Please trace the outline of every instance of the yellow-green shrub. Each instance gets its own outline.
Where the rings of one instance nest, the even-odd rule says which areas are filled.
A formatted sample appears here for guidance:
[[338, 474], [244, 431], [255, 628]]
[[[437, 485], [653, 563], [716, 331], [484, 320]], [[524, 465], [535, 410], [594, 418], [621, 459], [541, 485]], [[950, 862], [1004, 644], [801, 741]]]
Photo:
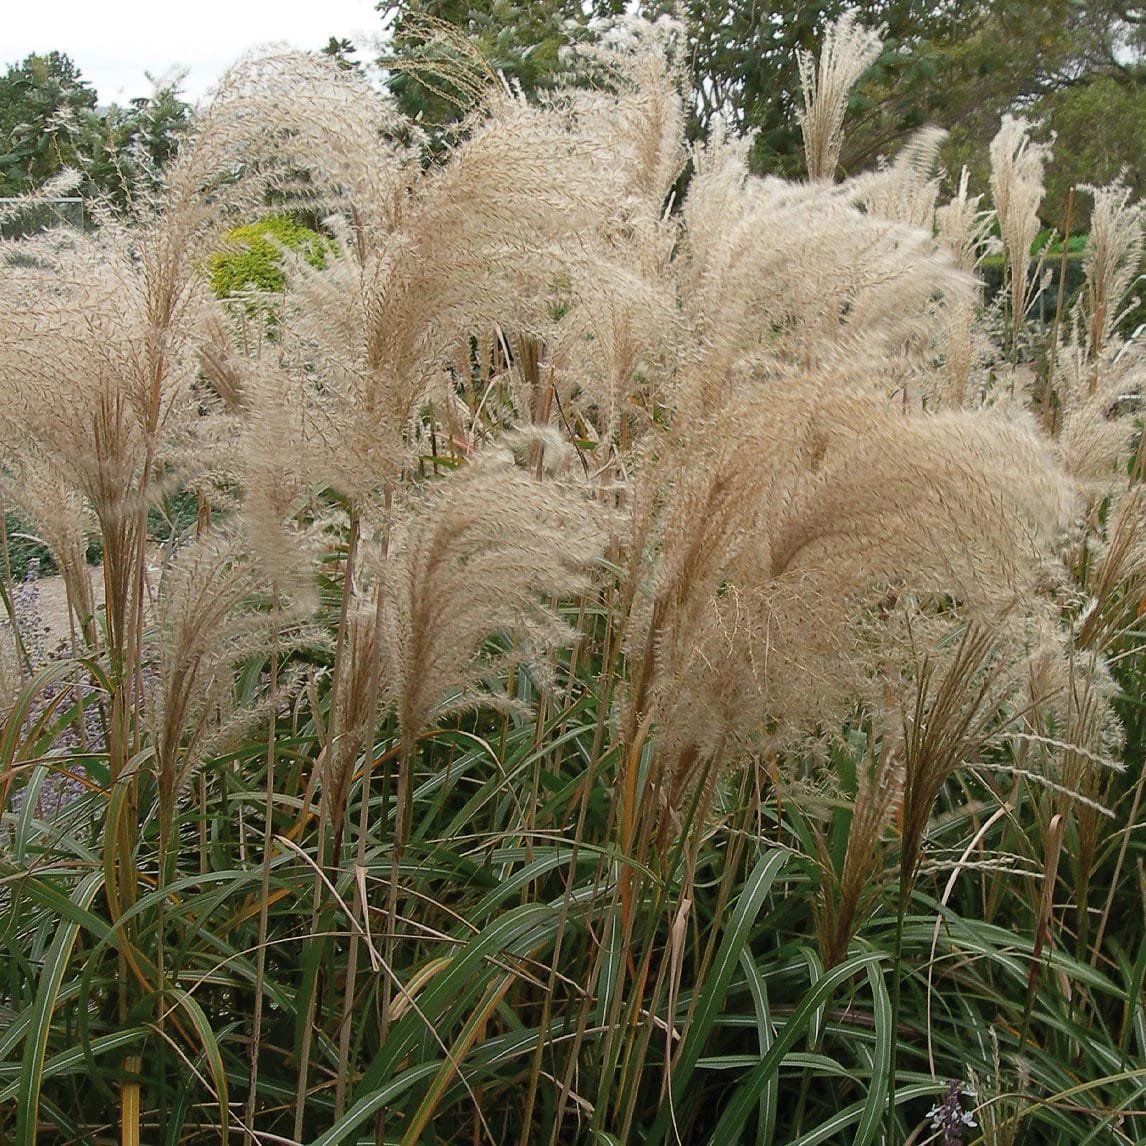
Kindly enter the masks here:
[[255, 222], [236, 227], [226, 235], [226, 247], [212, 255], [209, 261], [209, 271], [212, 288], [218, 297], [226, 298], [251, 289], [275, 293], [285, 289], [285, 275], [282, 265], [284, 249], [299, 252], [310, 266], [321, 268], [332, 245], [325, 236], [284, 216], [270, 216]]

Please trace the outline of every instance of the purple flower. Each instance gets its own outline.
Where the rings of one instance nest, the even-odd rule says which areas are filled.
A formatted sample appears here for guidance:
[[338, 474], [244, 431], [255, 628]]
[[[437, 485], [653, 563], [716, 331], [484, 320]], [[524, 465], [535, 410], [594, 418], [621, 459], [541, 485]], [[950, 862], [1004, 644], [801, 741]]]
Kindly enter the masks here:
[[943, 1146], [961, 1146], [964, 1141], [964, 1131], [976, 1125], [972, 1112], [962, 1110], [961, 1096], [970, 1091], [964, 1091], [959, 1079], [950, 1079], [943, 1103], [935, 1105], [928, 1113], [932, 1129], [944, 1131]]

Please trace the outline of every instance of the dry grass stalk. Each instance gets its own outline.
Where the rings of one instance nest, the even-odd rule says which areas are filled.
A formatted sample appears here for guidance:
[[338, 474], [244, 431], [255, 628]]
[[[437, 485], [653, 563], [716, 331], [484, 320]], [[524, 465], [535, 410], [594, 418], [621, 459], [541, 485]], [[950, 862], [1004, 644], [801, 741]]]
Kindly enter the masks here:
[[804, 143], [807, 171], [810, 180], [832, 180], [835, 175], [843, 138], [842, 128], [849, 93], [863, 74], [878, 58], [882, 48], [882, 32], [864, 29], [858, 26], [858, 12], [854, 9], [846, 12], [835, 22], [826, 27], [818, 62], [814, 61], [810, 52], [798, 51], [797, 58], [804, 107], [798, 112]]
[[349, 792], [355, 773], [368, 765], [373, 753], [373, 739], [380, 715], [381, 669], [382, 654], [379, 645], [378, 605], [367, 597], [354, 602], [347, 617], [344, 641], [334, 667], [340, 678], [332, 692], [336, 706], [331, 715], [329, 736], [319, 760], [323, 822], [331, 832], [332, 848], [327, 858], [329, 869], [337, 871], [341, 860]]
[[992, 211], [981, 207], [982, 195], [971, 195], [969, 191], [970, 173], [963, 167], [954, 196], [944, 204], [936, 208], [935, 217], [937, 236], [944, 248], [950, 252], [960, 270], [968, 274], [974, 273], [983, 258], [997, 242], [989, 235], [994, 215]]
[[1113, 684], [1102, 671], [1100, 662], [1081, 653], [1070, 682], [1062, 744], [1058, 756], [1058, 778], [1061, 786], [1056, 803], [1059, 814], [1074, 821], [1068, 860], [1072, 875], [1069, 882], [1074, 894], [1078, 957], [1086, 958], [1090, 932], [1090, 886], [1099, 849], [1111, 828], [1110, 815], [1104, 804], [1112, 780], [1123, 767], [1118, 761], [1121, 730], [1112, 710]]
[[1087, 340], [1090, 356], [1098, 356], [1123, 316], [1121, 310], [1127, 293], [1139, 274], [1146, 237], [1143, 229], [1146, 222], [1146, 204], [1131, 201], [1131, 190], [1120, 181], [1104, 187], [1085, 185], [1079, 189], [1091, 192], [1094, 198], [1089, 239], [1084, 260], [1084, 271], [1086, 279]]
[[487, 98], [490, 91], [499, 85], [499, 77], [474, 43], [456, 24], [415, 11], [403, 13], [401, 51], [381, 60], [387, 70], [413, 77], [420, 85], [462, 114], [470, 112]]
[[1119, 638], [1137, 624], [1146, 595], [1146, 537], [1144, 533], [1144, 516], [1146, 512], [1146, 492], [1140, 484], [1130, 490], [1113, 508], [1108, 522], [1106, 543], [1094, 542], [1087, 556], [1087, 570], [1082, 588], [1090, 598], [1073, 637], [1079, 649], [1092, 650], [1101, 655], [1113, 651]]
[[837, 876], [823, 835], [817, 835], [821, 873], [821, 895], [817, 902], [817, 924], [820, 954], [826, 970], [845, 959], [849, 944], [869, 905], [877, 900], [890, 874], [882, 868], [881, 839], [901, 807], [904, 779], [902, 753], [893, 739], [884, 739], [876, 753], [873, 742], [869, 741], [867, 755], [859, 762], [857, 790], [852, 807], [852, 817], [842, 869]]
[[638, 25], [620, 47], [592, 55], [591, 62], [604, 71], [612, 93], [608, 99], [583, 100], [578, 112], [594, 136], [613, 139], [611, 162], [620, 178], [618, 199], [611, 218], [602, 220], [599, 270], [571, 277], [557, 299], [569, 308], [551, 339], [549, 358], [564, 409], [581, 417], [603, 443], [614, 443], [624, 433], [626, 450], [647, 432], [667, 391], [666, 380], [676, 373], [683, 334], [671, 262], [681, 233], [678, 217], [669, 211], [672, 189], [685, 163], [680, 66], [664, 49], [672, 26], [643, 28]]
[[[73, 194], [82, 181], [80, 173], [70, 169], [66, 169], [48, 180], [41, 186], [30, 191], [15, 199], [0, 204], [0, 224], [7, 224], [16, 221], [39, 206], [52, 203], [59, 198]], [[11, 245], [7, 242], [0, 242], [0, 250]]]
[[901, 885], [901, 908], [918, 871], [926, 827], [941, 788], [959, 767], [977, 762], [1000, 731], [1000, 710], [1004, 711], [1014, 687], [993, 637], [985, 629], [967, 628], [952, 658], [938, 661], [929, 655], [920, 666], [914, 688], [914, 704], [904, 712], [904, 794], [902, 820]]
[[95, 651], [98, 647], [95, 601], [86, 556], [88, 540], [94, 534], [94, 523], [81, 494], [59, 471], [57, 463], [30, 444], [25, 444], [24, 452], [10, 462], [10, 473], [0, 473], [0, 487], [6, 500], [19, 509], [36, 527], [53, 557], [64, 583], [71, 631], [79, 640], [72, 645]]
[[1034, 143], [1029, 136], [1029, 126], [1025, 120], [1006, 115], [990, 147], [991, 173], [990, 184], [1007, 261], [1011, 330], [1011, 345], [1013, 354], [1031, 301], [1029, 290], [1032, 246], [1039, 229], [1038, 209], [1044, 194], [1043, 169], [1051, 151], [1050, 145]]
[[131, 237], [113, 228], [58, 244], [51, 235], [35, 245], [43, 262], [0, 279], [5, 305], [2, 326], [6, 352], [0, 358], [0, 435], [8, 452], [49, 459], [58, 501], [42, 500], [34, 508], [49, 537], [59, 545], [75, 615], [91, 616], [90, 597], [85, 598], [82, 563], [75, 560], [75, 498], [88, 506], [102, 533], [107, 641], [115, 680], [127, 684], [138, 670], [143, 619], [143, 561], [147, 506], [169, 485], [194, 469], [194, 437], [200, 421], [190, 350], [197, 316], [204, 304], [201, 284], [179, 275], [168, 249], [175, 224], [160, 223]]

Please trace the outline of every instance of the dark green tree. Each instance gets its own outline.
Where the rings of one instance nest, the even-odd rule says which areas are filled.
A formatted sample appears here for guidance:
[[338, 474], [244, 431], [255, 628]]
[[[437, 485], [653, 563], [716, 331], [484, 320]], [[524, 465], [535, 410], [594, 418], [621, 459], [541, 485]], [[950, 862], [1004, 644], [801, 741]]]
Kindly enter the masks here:
[[81, 78], [78, 68], [66, 55], [55, 51], [42, 55], [32, 54], [0, 75], [0, 195], [15, 195], [41, 184], [67, 167], [80, 166], [89, 149], [96, 126], [96, 91]]
[[[1047, 193], [1043, 215], [1061, 230], [1065, 225], [1066, 204], [1070, 189], [1083, 183], [1102, 184], [1122, 175], [1137, 197], [1146, 192], [1146, 7], [1110, 0], [1095, 0], [1080, 7], [1071, 37], [1073, 52], [1063, 70], [1032, 105], [1031, 110], [1046, 132], [1055, 134], [1054, 158], [1047, 172]], [[1090, 198], [1076, 195], [1071, 227], [1077, 231], [1088, 227]]]
[[[586, 34], [593, 17], [617, 16], [626, 9], [624, 0], [481, 0], [383, 0], [377, 6], [399, 67], [394, 70], [390, 84], [403, 111], [432, 126], [455, 120], [469, 101], [461, 79], [480, 60], [488, 78], [498, 74], [528, 94], [551, 88], [562, 71], [560, 56], [563, 46]], [[475, 50], [469, 59], [443, 57], [443, 43], [431, 34], [434, 24], [453, 26], [469, 40]]]
[[321, 54], [331, 58], [344, 70], [356, 70], [361, 68], [361, 62], [353, 58], [359, 50], [350, 39], [330, 36], [327, 43], [321, 50]]
[[0, 195], [16, 195], [40, 186], [66, 168], [76, 169], [80, 178], [78, 193], [85, 196], [101, 195], [124, 207], [140, 180], [153, 179], [171, 159], [190, 120], [190, 106], [180, 97], [181, 76], [158, 81], [151, 96], [133, 99], [127, 104], [98, 109], [95, 90], [82, 79], [74, 63], [63, 53], [51, 52], [44, 55], [32, 55], [0, 75]]
[[[710, 3], [705, 0], [688, 0], [684, 7], [691, 44], [690, 59], [697, 93], [695, 131], [703, 135], [718, 115], [738, 130], [756, 133], [752, 157], [755, 169], [789, 175], [802, 173], [802, 144], [796, 113], [800, 101], [797, 53], [818, 51], [824, 26], [848, 8], [857, 8], [863, 25], [884, 29], [884, 53], [854, 93], [841, 165], [848, 172], [870, 166], [879, 156], [893, 153], [906, 137], [926, 123], [959, 130], [966, 138], [984, 142], [994, 133], [1001, 111], [1042, 94], [1052, 76], [1064, 70], [1070, 57], [1072, 0], [1000, 0], [986, 4], [977, 0], [858, 0], [857, 4], [836, 0]], [[653, 11], [673, 9], [671, 1], [645, 6]]]
[[120, 206], [126, 206], [133, 192], [143, 186], [154, 184], [163, 170], [174, 156], [190, 123], [191, 107], [180, 95], [181, 74], [171, 78], [153, 81], [154, 89], [150, 96], [134, 98], [125, 106], [113, 105], [101, 114], [101, 139], [86, 160], [87, 185], [93, 190], [104, 195]]
[[[799, 102], [798, 51], [817, 52], [825, 24], [855, 6], [864, 25], [884, 28], [884, 53], [853, 93], [841, 168], [855, 172], [892, 153], [923, 124], [937, 124], [952, 133], [945, 157], [954, 170], [966, 162], [986, 176], [986, 147], [1005, 111], [1022, 110], [1060, 130], [1060, 149], [1073, 148], [1074, 124], [1100, 104], [1111, 117], [1101, 128], [1119, 162], [1132, 162], [1139, 63], [1146, 40], [1146, 8], [1114, 0], [725, 0], [646, 0], [637, 7], [647, 17], [677, 11], [686, 21], [689, 60], [695, 92], [692, 134], [703, 137], [718, 116], [738, 132], [754, 132], [752, 162], [756, 170], [792, 175], [803, 171], [802, 141], [796, 114]], [[560, 49], [570, 39], [587, 33], [591, 17], [616, 15], [627, 6], [614, 0], [547, 0], [404, 0], [378, 4], [396, 54], [415, 67], [397, 73], [392, 83], [404, 109], [432, 124], [452, 119], [464, 93], [428, 84], [416, 64], [429, 51], [426, 18], [450, 24], [470, 39], [476, 56], [528, 92], [544, 90], [562, 70]], [[1080, 151], [1076, 162], [1064, 156], [1064, 171], [1080, 168], [1085, 156]], [[1085, 97], [1077, 93], [1099, 79], [1105, 81]], [[1105, 80], [1122, 85], [1116, 93]]]
[[[1039, 104], [1040, 120], [1056, 135], [1054, 157], [1047, 171], [1044, 217], [1061, 231], [1065, 226], [1065, 207], [1070, 189], [1081, 184], [1104, 184], [1121, 175], [1138, 198], [1146, 191], [1146, 84], [1140, 80], [1120, 80], [1112, 75], [1101, 75], [1055, 92]], [[1071, 230], [1078, 232], [1088, 228], [1090, 196], [1075, 196]]]

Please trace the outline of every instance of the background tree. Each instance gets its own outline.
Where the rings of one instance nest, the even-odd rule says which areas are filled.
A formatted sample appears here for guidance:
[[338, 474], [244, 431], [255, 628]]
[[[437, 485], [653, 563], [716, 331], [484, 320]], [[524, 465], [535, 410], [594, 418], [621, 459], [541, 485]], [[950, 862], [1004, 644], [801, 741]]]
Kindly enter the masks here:
[[151, 96], [134, 98], [125, 106], [114, 104], [100, 111], [96, 118], [98, 135], [93, 139], [88, 153], [80, 158], [85, 175], [84, 191], [105, 196], [118, 207], [126, 208], [134, 190], [154, 182], [173, 158], [190, 123], [191, 106], [179, 96], [182, 74], [159, 79], [149, 76], [155, 86]]
[[[1048, 132], [1056, 134], [1055, 158], [1048, 171], [1046, 218], [1062, 230], [1068, 190], [1082, 183], [1104, 183], [1121, 174], [1137, 197], [1146, 185], [1146, 7], [1101, 0], [1080, 7], [1072, 41], [1074, 54], [1067, 60], [1068, 65], [1033, 105], [1033, 111]], [[1074, 228], [1087, 227], [1090, 205], [1088, 196], [1076, 201]]]
[[444, 80], [434, 59], [440, 59], [441, 44], [430, 44], [429, 29], [436, 23], [451, 25], [465, 33], [490, 71], [532, 94], [554, 86], [561, 71], [560, 52], [565, 45], [586, 32], [592, 19], [622, 14], [626, 0], [404, 0], [392, 4], [384, 1], [377, 4], [394, 57], [402, 57], [403, 67], [392, 76], [391, 85], [403, 112], [428, 124], [442, 124], [455, 119], [466, 97]]
[[[1128, 83], [1113, 76], [1097, 76], [1091, 81], [1056, 92], [1039, 106], [1047, 126], [1056, 133], [1056, 152], [1047, 175], [1047, 216], [1060, 230], [1065, 226], [1064, 208], [1069, 190], [1083, 183], [1106, 183], [1123, 173], [1136, 198], [1142, 196], [1146, 179], [1146, 86], [1140, 78]], [[1085, 230], [1089, 211], [1089, 201], [1076, 199], [1073, 228]]]
[[39, 186], [68, 167], [80, 172], [79, 195], [106, 195], [114, 202], [125, 206], [129, 187], [147, 172], [157, 172], [169, 163], [189, 122], [191, 107], [180, 95], [181, 74], [152, 81], [156, 87], [150, 96], [136, 98], [125, 104], [98, 108], [96, 90], [82, 78], [76, 65], [63, 53], [53, 51], [43, 55], [30, 55], [0, 76], [0, 195], [12, 196]]
[[[740, 0], [720, 5], [691, 0], [684, 6], [690, 39], [693, 79], [697, 89], [695, 133], [705, 135], [718, 115], [739, 131], [754, 131], [753, 169], [787, 175], [802, 173], [802, 148], [796, 113], [798, 94], [797, 52], [818, 52], [823, 27], [851, 7], [858, 11], [861, 25], [884, 28], [884, 52], [851, 97], [849, 125], [840, 164], [850, 172], [872, 165], [879, 155], [893, 153], [906, 137], [926, 123], [959, 130], [960, 139], [982, 148], [997, 129], [1000, 112], [1042, 93], [1052, 77], [1066, 69], [1074, 37], [1071, 0], [1003, 0], [999, 3], [959, 0], [936, 4], [923, 0], [815, 0], [811, 3], [777, 0], [765, 5]], [[672, 11], [673, 4], [668, 1], [646, 6], [654, 11]]]
[[[799, 96], [797, 52], [819, 50], [823, 27], [847, 8], [858, 9], [861, 24], [886, 29], [883, 53], [851, 97], [841, 172], [855, 172], [893, 154], [907, 137], [925, 124], [936, 124], [951, 133], [942, 158], [951, 172], [969, 165], [979, 186], [986, 186], [987, 147], [1005, 111], [1020, 111], [1059, 134], [1055, 166], [1049, 173], [1046, 217], [1061, 226], [1067, 188], [1082, 179], [1106, 179], [1125, 165], [1131, 186], [1141, 186], [1143, 49], [1146, 45], [1146, 8], [1119, 0], [949, 0], [937, 4], [929, 0], [735, 0], [717, 5], [708, 0], [645, 0], [637, 7], [646, 16], [678, 11], [685, 20], [695, 95], [690, 135], [705, 138], [718, 116], [739, 133], [754, 132], [751, 162], [754, 171], [790, 175], [803, 174], [803, 154], [796, 109]], [[454, 25], [472, 41], [479, 57], [529, 93], [550, 87], [561, 69], [559, 50], [572, 37], [589, 34], [593, 17], [618, 16], [626, 6], [618, 0], [545, 0], [536, 4], [508, 0], [403, 0], [378, 4], [395, 53], [416, 59], [427, 50], [426, 18]], [[415, 68], [398, 73], [391, 82], [404, 111], [439, 124], [457, 115], [448, 93], [428, 87]]]
[[[1073, 185], [1107, 181], [1124, 169], [1131, 188], [1140, 189], [1144, 182], [1142, 118], [1146, 93], [1143, 89], [1146, 9], [1113, 0], [1052, 5], [1017, 3], [986, 7], [971, 35], [951, 56], [959, 67], [947, 77], [945, 102], [934, 119], [952, 132], [943, 154], [950, 171], [966, 163], [982, 186], [986, 177], [985, 141], [995, 129], [1004, 110], [1017, 111], [1038, 125], [1044, 138], [1056, 137], [1053, 160], [1048, 168], [1042, 215], [1046, 223], [1064, 229], [1068, 192]], [[1076, 200], [1072, 225], [1075, 232], [1088, 226], [1089, 205], [1085, 197]]]
[[98, 131], [92, 131], [96, 126], [96, 92], [81, 76], [73, 62], [63, 53], [53, 51], [43, 55], [32, 54], [0, 75], [0, 195], [14, 195], [41, 184], [64, 168], [80, 165]]
[[328, 42], [321, 50], [321, 54], [329, 57], [345, 70], [361, 69], [361, 61], [354, 59], [358, 49], [350, 39], [332, 36], [328, 37]]

